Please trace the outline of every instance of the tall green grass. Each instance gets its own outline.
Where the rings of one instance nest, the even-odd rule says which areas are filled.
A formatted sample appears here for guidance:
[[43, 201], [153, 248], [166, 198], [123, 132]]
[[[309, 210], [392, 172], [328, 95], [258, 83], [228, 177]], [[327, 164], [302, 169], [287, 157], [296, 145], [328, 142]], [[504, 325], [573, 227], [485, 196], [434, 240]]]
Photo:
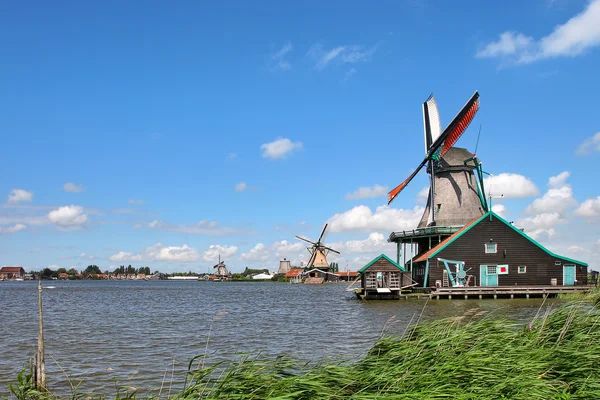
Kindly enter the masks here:
[[[409, 328], [402, 337], [385, 337], [379, 340], [362, 359], [343, 362], [326, 361], [305, 364], [281, 357], [273, 359], [245, 358], [228, 365], [222, 364], [205, 368], [196, 360], [191, 360], [184, 390], [170, 397], [177, 400], [198, 399], [444, 399], [585, 399], [600, 398], [600, 312], [595, 305], [600, 297], [590, 297], [585, 301], [567, 302], [554, 309], [548, 307], [542, 308], [531, 323], [525, 326], [490, 315], [482, 318], [470, 315], [426, 322]], [[15, 392], [17, 399], [39, 398], [37, 393]], [[119, 399], [137, 397], [135, 393], [119, 392], [115, 397]], [[303, 345], [311, 346], [308, 337]]]

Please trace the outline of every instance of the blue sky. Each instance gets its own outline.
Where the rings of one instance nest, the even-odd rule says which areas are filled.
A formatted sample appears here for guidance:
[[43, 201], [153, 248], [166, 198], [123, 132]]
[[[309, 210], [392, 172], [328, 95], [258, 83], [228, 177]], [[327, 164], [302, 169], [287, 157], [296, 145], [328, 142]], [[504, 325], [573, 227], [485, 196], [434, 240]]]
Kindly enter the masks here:
[[234, 272], [249, 266], [276, 269], [279, 259], [306, 260], [308, 254], [294, 234], [316, 237], [325, 221], [332, 224], [326, 239], [342, 251], [340, 266], [355, 270], [380, 253], [396, 253], [386, 240], [392, 230], [414, 228], [423, 211], [422, 191], [428, 184], [423, 171], [388, 208], [385, 193], [405, 179], [423, 157], [421, 102], [435, 92], [444, 127], [476, 89], [481, 93], [481, 109], [457, 145], [474, 150], [479, 125], [483, 126], [478, 152], [486, 171], [493, 173], [492, 191], [504, 197], [494, 201], [496, 210], [553, 250], [594, 264], [600, 256], [600, 195], [595, 171], [600, 155], [600, 124], [598, 114], [600, 47], [600, 1], [548, 0], [497, 2], [468, 1], [457, 3], [409, 0], [372, 2], [176, 2], [19, 2], [0, 5], [0, 102], [1, 166], [0, 195], [0, 265], [21, 265], [30, 270], [49, 266], [81, 269], [92, 262], [107, 270], [127, 263], [167, 271], [207, 271], [220, 253]]

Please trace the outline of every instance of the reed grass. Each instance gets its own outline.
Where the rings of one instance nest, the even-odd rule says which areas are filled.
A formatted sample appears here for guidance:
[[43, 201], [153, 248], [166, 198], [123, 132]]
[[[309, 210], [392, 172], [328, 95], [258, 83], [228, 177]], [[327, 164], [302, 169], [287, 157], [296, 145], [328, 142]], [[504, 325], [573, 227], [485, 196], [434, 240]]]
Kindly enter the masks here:
[[[558, 306], [547, 306], [526, 326], [493, 316], [476, 319], [469, 315], [420, 323], [408, 328], [402, 337], [381, 337], [363, 358], [355, 361], [303, 363], [283, 357], [264, 359], [258, 356], [242, 358], [228, 365], [221, 364], [205, 367], [195, 359], [190, 362], [184, 390], [169, 397], [176, 400], [201, 399], [427, 399], [583, 399], [600, 398], [600, 312], [597, 307], [600, 292], [583, 300], [566, 302]], [[12, 392], [18, 400], [41, 399], [39, 393], [28, 393], [21, 388]], [[135, 393], [117, 392], [115, 397], [120, 400], [143, 397]], [[303, 344], [310, 347], [310, 337]]]

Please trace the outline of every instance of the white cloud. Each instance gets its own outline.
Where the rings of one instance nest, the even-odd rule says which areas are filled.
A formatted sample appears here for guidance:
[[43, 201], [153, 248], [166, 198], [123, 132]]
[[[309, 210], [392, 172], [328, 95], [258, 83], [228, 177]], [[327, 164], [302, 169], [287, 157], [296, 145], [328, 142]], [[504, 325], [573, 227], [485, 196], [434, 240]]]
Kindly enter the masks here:
[[10, 204], [18, 204], [22, 202], [28, 202], [32, 201], [33, 197], [33, 192], [24, 190], [22, 189], [14, 189], [9, 193], [8, 197], [8, 201], [6, 201]]
[[47, 269], [48, 268], [52, 270], [56, 270], [55, 271], [59, 269], [61, 267], [55, 264], [51, 264], [53, 265], [48, 265]]
[[140, 254], [135, 254], [128, 252], [121, 251], [117, 253], [112, 255], [108, 258], [111, 261], [116, 262], [137, 261], [141, 261], [144, 257]]
[[584, 54], [587, 50], [600, 45], [600, 0], [592, 0], [582, 12], [570, 19], [564, 24], [556, 26], [553, 32], [536, 41], [532, 38], [521, 33], [508, 31], [501, 34], [499, 40], [488, 44], [475, 54], [479, 58], [501, 58], [513, 63], [524, 64], [545, 59], [559, 57], [574, 57]]
[[492, 211], [500, 216], [500, 217], [505, 218], [506, 216], [506, 209], [504, 205], [500, 204], [496, 204], [492, 206]]
[[231, 257], [237, 252], [238, 248], [235, 246], [210, 245], [203, 253], [202, 258], [204, 261], [213, 262], [217, 262], [220, 256], [221, 260], [225, 260]]
[[577, 150], [577, 154], [589, 154], [593, 152], [600, 152], [600, 131], [594, 135], [584, 140]]
[[271, 55], [271, 62], [275, 64], [275, 69], [277, 69], [285, 71], [291, 69], [291, 64], [284, 59], [287, 54], [292, 51], [293, 47], [291, 42], [287, 42], [283, 47]]
[[522, 175], [511, 173], [501, 173], [501, 174], [488, 177], [484, 179], [484, 187], [488, 195], [491, 194], [493, 198], [519, 198], [539, 195], [539, 191], [535, 184], [529, 179]]
[[268, 260], [271, 254], [265, 245], [261, 243], [257, 243], [249, 252], [242, 253], [240, 259], [248, 261], [264, 261]]
[[352, 240], [341, 242], [332, 243], [330, 247], [341, 252], [344, 255], [348, 254], [367, 253], [374, 253], [393, 252], [396, 247], [394, 243], [387, 242], [387, 238], [384, 234], [377, 232], [371, 232], [366, 240]]
[[429, 187], [424, 187], [418, 192], [417, 197], [417, 204], [423, 205], [426, 204], [427, 200], [429, 195], [430, 189]]
[[347, 199], [358, 199], [378, 197], [386, 195], [388, 191], [387, 187], [376, 184], [372, 187], [362, 187], [358, 188], [355, 192], [347, 194], [345, 197]]
[[146, 203], [146, 201], [144, 200], [135, 199], [131, 199], [127, 202], [130, 204], [135, 205], [142, 205]]
[[73, 192], [77, 193], [85, 191], [83, 185], [78, 185], [70, 182], [63, 184], [63, 188], [65, 192]]
[[322, 44], [314, 44], [309, 50], [307, 54], [310, 57], [315, 61], [315, 69], [322, 70], [334, 61], [341, 64], [350, 63], [355, 63], [369, 61], [377, 50], [377, 46], [369, 47], [361, 45], [347, 45], [334, 47], [328, 50], [324, 49]]
[[70, 205], [61, 207], [48, 213], [48, 219], [53, 223], [57, 225], [62, 228], [77, 228], [83, 226], [87, 222], [88, 218], [87, 214], [84, 213], [83, 207], [74, 205]]
[[600, 216], [600, 195], [594, 199], [588, 199], [583, 202], [574, 212], [575, 215], [581, 217], [593, 217]]
[[293, 142], [287, 138], [279, 138], [272, 142], [266, 143], [261, 145], [262, 156], [266, 158], [277, 159], [283, 158], [295, 150], [302, 149], [303, 145], [301, 142]]
[[548, 237], [552, 237], [556, 235], [556, 226], [566, 224], [567, 220], [562, 217], [558, 212], [549, 212], [547, 213], [542, 213], [534, 216], [521, 219], [516, 222], [517, 227], [522, 227], [527, 234], [534, 239], [538, 239], [544, 232]]
[[247, 189], [247, 187], [246, 183], [242, 182], [235, 184], [235, 191], [241, 192]]
[[194, 234], [216, 236], [221, 236], [245, 233], [249, 233], [247, 230], [221, 226], [218, 222], [214, 221], [202, 220], [197, 223], [188, 225], [174, 225], [157, 220], [154, 220], [147, 224], [147, 228]]
[[363, 232], [384, 231], [388, 232], [412, 229], [416, 228], [422, 215], [424, 208], [418, 206], [411, 210], [398, 209], [387, 206], [383, 206], [377, 207], [374, 214], [368, 206], [361, 205], [353, 208], [343, 213], [336, 214], [328, 220], [331, 232]]
[[571, 175], [567, 170], [558, 175], [549, 178], [548, 186], [550, 187], [546, 193], [541, 198], [537, 198], [532, 204], [527, 207], [526, 213], [533, 214], [550, 213], [554, 212], [559, 213], [565, 212], [569, 208], [576, 205], [577, 203], [573, 196], [572, 187], [566, 183], [566, 179]]
[[17, 232], [25, 230], [27, 228], [26, 225], [22, 224], [18, 223], [20, 224], [15, 224], [14, 226], [4, 227], [0, 227], [0, 235], [17, 233]]
[[146, 254], [150, 259], [158, 261], [177, 262], [191, 262], [199, 260], [200, 256], [197, 250], [184, 244], [181, 246], [164, 246], [160, 243], [158, 243], [146, 249]]

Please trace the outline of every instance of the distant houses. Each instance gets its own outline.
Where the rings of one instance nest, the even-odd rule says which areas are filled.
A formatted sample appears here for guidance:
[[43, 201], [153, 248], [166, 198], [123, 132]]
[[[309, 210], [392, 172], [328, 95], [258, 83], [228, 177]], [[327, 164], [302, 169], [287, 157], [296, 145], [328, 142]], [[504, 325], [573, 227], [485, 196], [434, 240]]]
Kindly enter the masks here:
[[22, 267], [8, 266], [3, 266], [5, 267], [0, 268], [0, 280], [21, 280], [25, 279], [26, 272], [25, 271]]

